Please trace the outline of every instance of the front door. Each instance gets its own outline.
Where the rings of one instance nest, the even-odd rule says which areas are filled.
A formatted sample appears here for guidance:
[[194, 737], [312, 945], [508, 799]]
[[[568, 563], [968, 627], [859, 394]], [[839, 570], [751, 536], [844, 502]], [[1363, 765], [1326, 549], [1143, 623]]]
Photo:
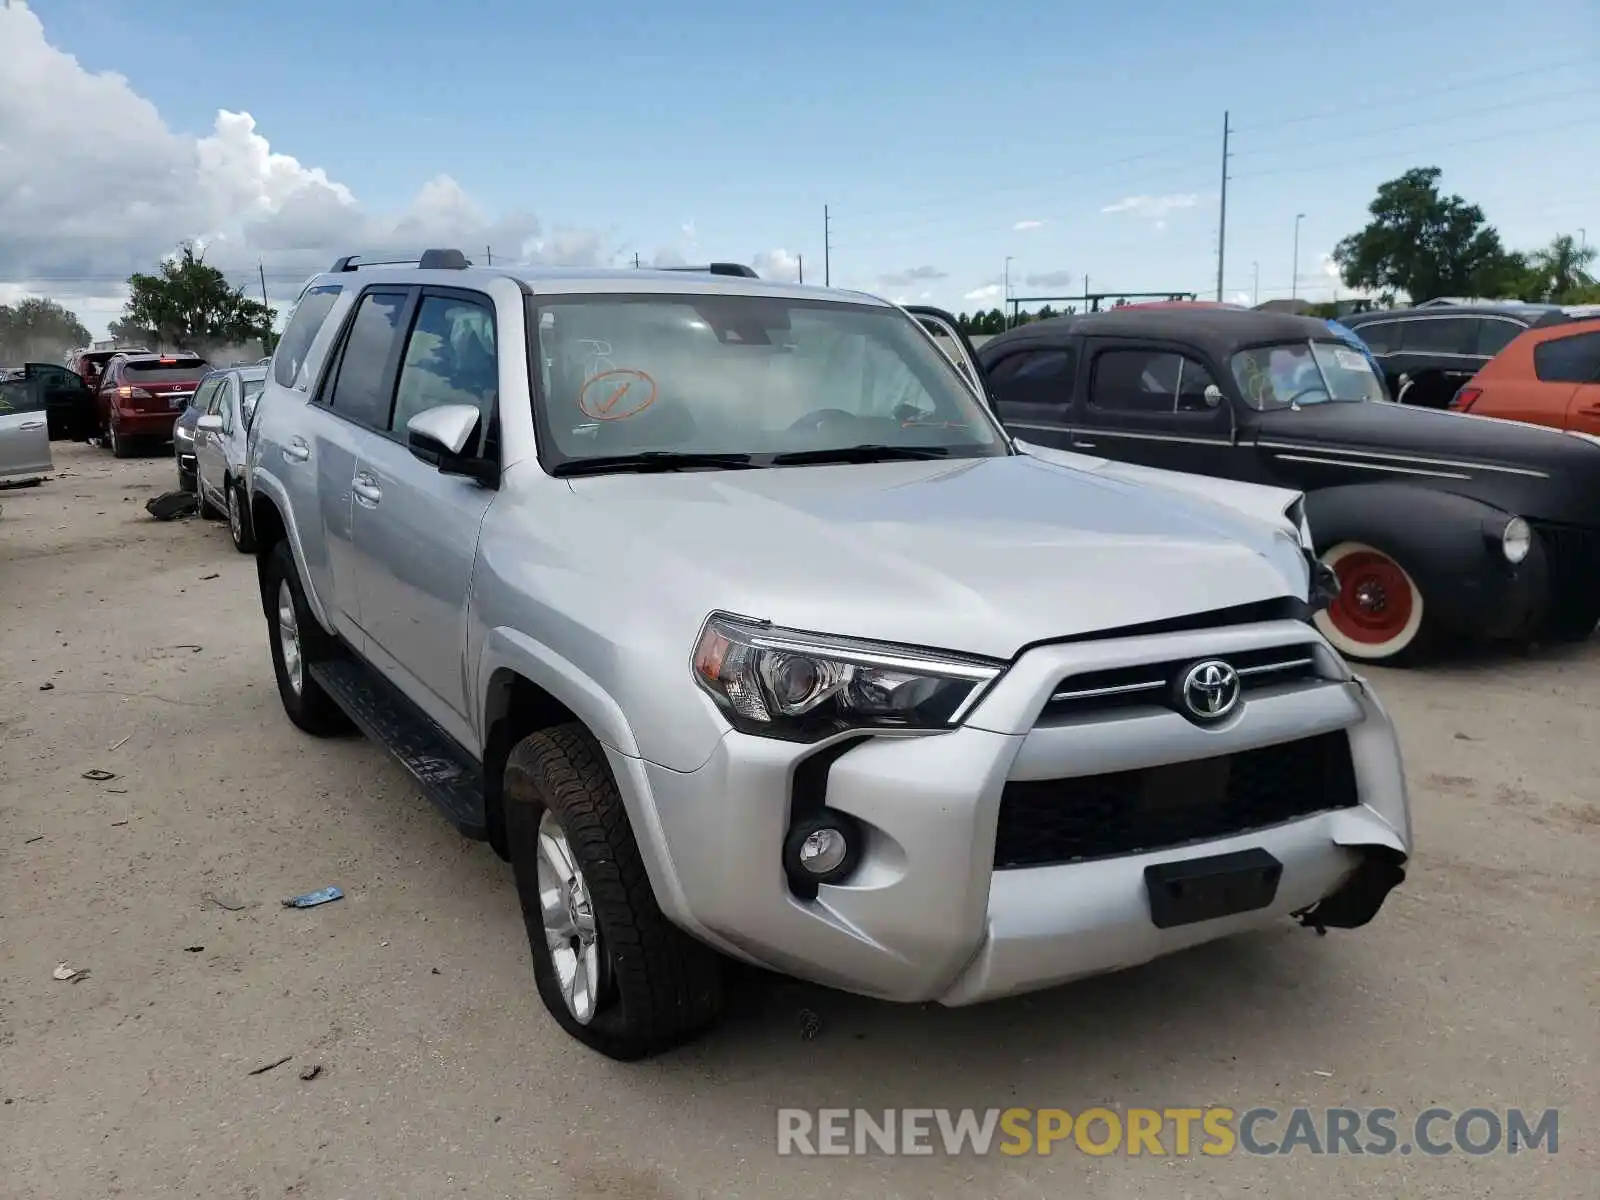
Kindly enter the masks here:
[[0, 382], [0, 481], [19, 481], [43, 477], [53, 470], [47, 417], [42, 388], [33, 386], [25, 376]]
[[998, 416], [1014, 437], [1043, 446], [1068, 451], [1095, 452], [1077, 445], [1072, 429], [1074, 387], [1078, 355], [1072, 343], [1052, 345], [1022, 345], [989, 362], [985, 378]]
[[355, 473], [352, 531], [359, 602], [369, 660], [413, 696], [444, 729], [464, 744], [472, 745], [470, 666], [464, 655], [467, 615], [479, 530], [495, 491], [465, 477], [446, 475], [415, 457], [406, 446], [406, 423], [421, 412], [443, 405], [473, 405], [481, 412], [473, 453], [489, 453], [499, 382], [494, 302], [479, 293], [426, 288], [414, 312], [395, 380], [394, 401], [381, 435], [365, 439]]
[[1201, 355], [1183, 346], [1109, 339], [1088, 339], [1084, 344], [1080, 386], [1074, 412], [1072, 449], [1141, 465], [1203, 475], [1237, 478], [1248, 470], [1248, 453], [1235, 442], [1234, 413], [1216, 375]]
[[[195, 449], [197, 464], [197, 482], [203, 495], [220, 508], [226, 503], [222, 493], [226, 464], [224, 449], [225, 433], [195, 428]], [[226, 397], [233, 386], [232, 377], [223, 377], [213, 381], [215, 385], [208, 390], [202, 415], [212, 415], [224, 419]]]

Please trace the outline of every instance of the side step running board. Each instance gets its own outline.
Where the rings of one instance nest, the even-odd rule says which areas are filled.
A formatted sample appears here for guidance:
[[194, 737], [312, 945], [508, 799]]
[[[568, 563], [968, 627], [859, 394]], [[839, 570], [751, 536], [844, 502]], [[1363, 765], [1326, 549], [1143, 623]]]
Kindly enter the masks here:
[[423, 792], [464, 836], [482, 841], [488, 834], [482, 768], [450, 737], [365, 663], [349, 659], [339, 659], [310, 664], [310, 673], [363, 733], [389, 751], [409, 772]]

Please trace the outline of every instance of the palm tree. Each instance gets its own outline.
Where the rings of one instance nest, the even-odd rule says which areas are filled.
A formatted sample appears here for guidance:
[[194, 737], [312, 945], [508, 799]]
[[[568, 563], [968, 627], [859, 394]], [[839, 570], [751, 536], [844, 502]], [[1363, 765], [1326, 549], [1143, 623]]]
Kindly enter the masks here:
[[1554, 238], [1549, 246], [1533, 253], [1529, 261], [1534, 272], [1541, 277], [1548, 294], [1552, 299], [1581, 288], [1593, 286], [1596, 280], [1586, 271], [1597, 255], [1596, 247], [1579, 244], [1571, 234], [1562, 234]]

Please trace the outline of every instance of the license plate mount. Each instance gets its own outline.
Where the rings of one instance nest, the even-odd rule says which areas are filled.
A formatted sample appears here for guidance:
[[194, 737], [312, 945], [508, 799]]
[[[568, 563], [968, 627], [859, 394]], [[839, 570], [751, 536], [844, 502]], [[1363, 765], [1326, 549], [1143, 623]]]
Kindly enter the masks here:
[[1146, 866], [1144, 875], [1152, 922], [1158, 928], [1167, 929], [1263, 909], [1274, 901], [1282, 874], [1282, 863], [1264, 849], [1255, 848], [1223, 854]]

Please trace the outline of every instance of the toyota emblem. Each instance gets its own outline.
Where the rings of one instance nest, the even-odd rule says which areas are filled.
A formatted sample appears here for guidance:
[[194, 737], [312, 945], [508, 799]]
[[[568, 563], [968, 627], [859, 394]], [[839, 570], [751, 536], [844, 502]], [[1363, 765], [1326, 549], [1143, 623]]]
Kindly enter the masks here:
[[1241, 691], [1239, 674], [1231, 665], [1221, 660], [1205, 660], [1189, 668], [1182, 678], [1178, 691], [1183, 708], [1192, 719], [1205, 723], [1215, 722], [1225, 717], [1237, 707]]

